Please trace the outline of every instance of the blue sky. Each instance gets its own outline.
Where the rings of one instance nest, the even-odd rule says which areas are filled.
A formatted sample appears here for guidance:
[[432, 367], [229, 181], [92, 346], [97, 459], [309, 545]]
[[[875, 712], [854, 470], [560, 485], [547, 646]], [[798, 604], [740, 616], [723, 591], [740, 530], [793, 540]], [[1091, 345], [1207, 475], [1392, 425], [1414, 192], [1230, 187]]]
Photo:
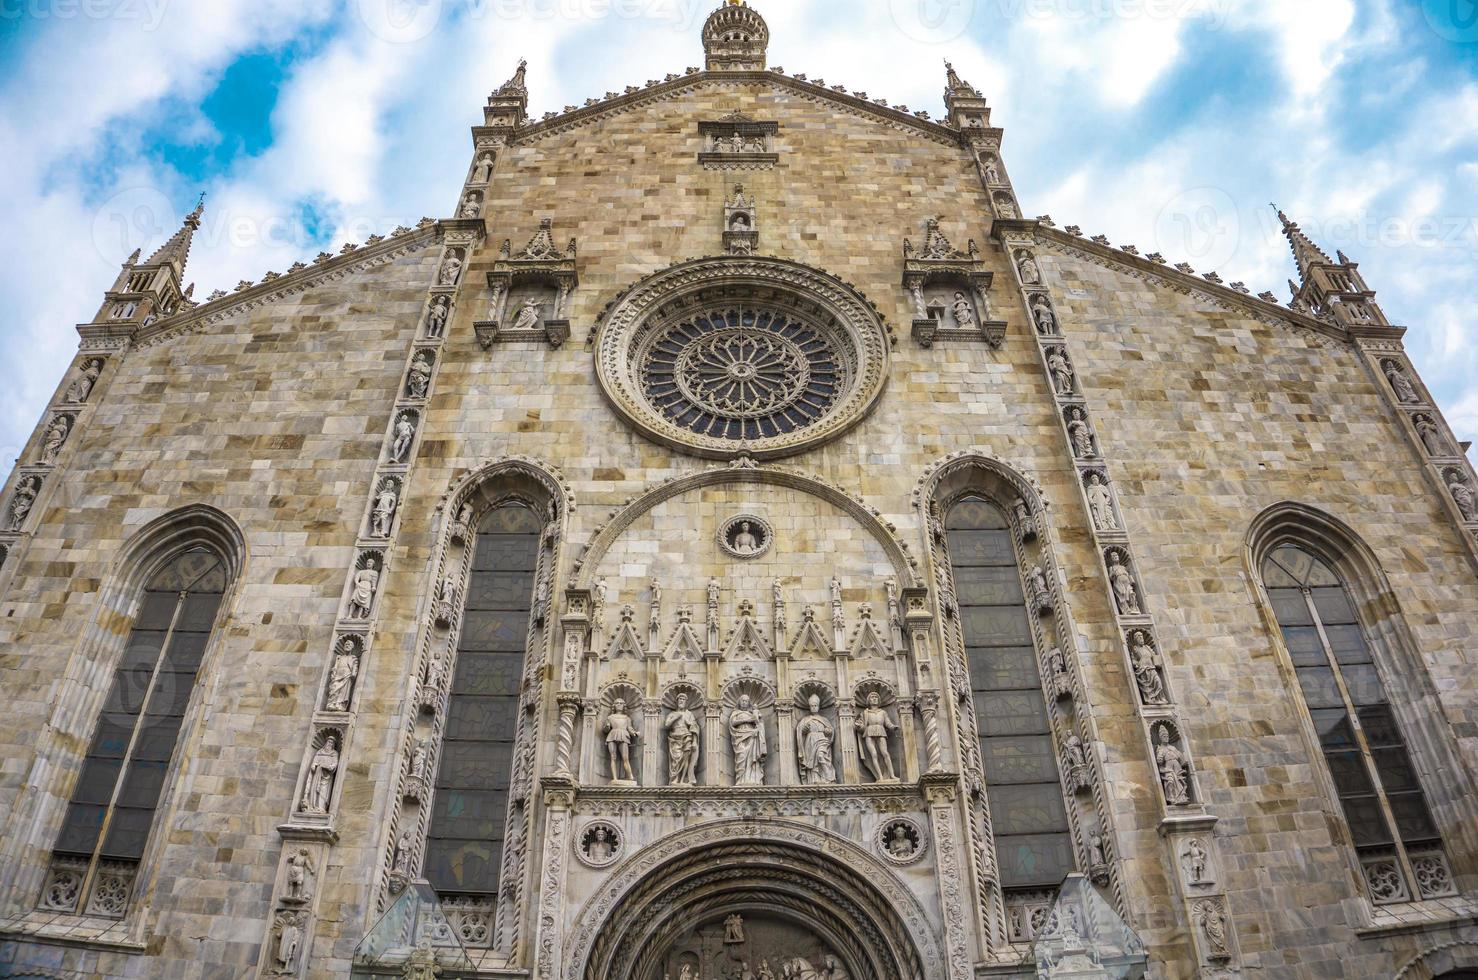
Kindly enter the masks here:
[[[156, 246], [205, 190], [210, 200], [189, 268], [199, 297], [367, 235], [453, 211], [483, 100], [526, 56], [535, 115], [702, 62], [698, 28], [716, 0], [0, 0], [0, 209], [9, 225], [0, 248], [0, 355], [12, 368], [0, 393], [0, 461], [17, 456], [76, 347], [74, 324], [90, 319], [129, 251]], [[1478, 439], [1478, 349], [1469, 317], [1478, 251], [1478, 0], [754, 0], [772, 26], [771, 63], [940, 114], [945, 56], [989, 98], [1006, 135], [1004, 154], [1026, 210], [1081, 227], [1284, 297], [1293, 265], [1268, 202], [1284, 207], [1328, 250], [1342, 249], [1360, 264], [1392, 320], [1411, 327], [1406, 344], [1461, 440]]]

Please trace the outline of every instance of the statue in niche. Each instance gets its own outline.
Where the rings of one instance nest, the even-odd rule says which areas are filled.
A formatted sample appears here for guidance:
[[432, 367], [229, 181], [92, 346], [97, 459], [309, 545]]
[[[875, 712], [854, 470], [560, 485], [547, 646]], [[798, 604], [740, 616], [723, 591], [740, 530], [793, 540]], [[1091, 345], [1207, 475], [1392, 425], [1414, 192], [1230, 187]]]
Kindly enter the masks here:
[[340, 642], [331, 671], [324, 702], [324, 710], [334, 712], [347, 711], [352, 695], [355, 678], [359, 672], [360, 658], [354, 647], [352, 639], [346, 638]]
[[881, 706], [881, 698], [878, 692], [874, 691], [868, 694], [863, 708], [855, 722], [855, 727], [863, 746], [863, 760], [876, 782], [896, 782], [897, 778], [889, 750], [889, 736], [898, 727], [889, 717], [886, 710]]
[[52, 422], [45, 433], [40, 454], [41, 463], [48, 465], [54, 465], [65, 442], [70, 432], [70, 422], [67, 416], [59, 415]]
[[1047, 356], [1047, 365], [1054, 383], [1055, 392], [1061, 396], [1069, 396], [1073, 394], [1075, 389], [1074, 373], [1062, 348], [1055, 347], [1049, 349]]
[[1416, 415], [1413, 420], [1416, 429], [1430, 456], [1436, 457], [1452, 455], [1451, 447], [1440, 429], [1431, 417], [1424, 415]]
[[371, 523], [371, 535], [377, 538], [389, 538], [398, 504], [398, 494], [393, 482], [387, 480], [382, 484], [375, 498], [372, 510]]
[[411, 857], [411, 831], [408, 829], [401, 834], [396, 843], [392, 857], [392, 872], [405, 877], [409, 877], [409, 868]]
[[463, 261], [457, 251], [449, 251], [439, 273], [438, 282], [440, 286], [447, 287], [457, 285], [463, 265]]
[[460, 211], [460, 217], [471, 219], [480, 217], [481, 202], [476, 194], [469, 193], [464, 199]]
[[1088, 849], [1090, 861], [1090, 867], [1099, 867], [1107, 864], [1107, 858], [1104, 837], [1099, 829], [1095, 828], [1088, 836]]
[[519, 330], [536, 329], [540, 321], [539, 303], [535, 297], [528, 297], [523, 302], [516, 316], [513, 328]]
[[733, 757], [735, 785], [759, 786], [764, 784], [764, 763], [768, 753], [767, 743], [762, 716], [753, 706], [750, 695], [740, 695], [737, 706], [731, 711], [728, 723], [728, 729]]
[[1190, 804], [1189, 791], [1189, 760], [1171, 740], [1171, 731], [1167, 725], [1157, 725], [1157, 745], [1155, 751], [1156, 762], [1160, 773], [1167, 802], [1172, 805], [1186, 805]]
[[84, 363], [79, 370], [78, 376], [71, 382], [64, 396], [66, 401], [72, 403], [86, 403], [101, 372], [101, 362], [95, 359]]
[[1414, 386], [1399, 363], [1394, 360], [1386, 360], [1383, 365], [1385, 375], [1392, 389], [1400, 402], [1408, 404], [1420, 403], [1421, 399]]
[[1008, 195], [1001, 194], [996, 196], [995, 200], [998, 213], [1001, 218], [1010, 220], [1017, 218], [1018, 214], [1016, 208]]
[[1069, 410], [1068, 432], [1076, 455], [1081, 458], [1092, 458], [1096, 456], [1093, 436], [1081, 409], [1075, 407]]
[[1228, 923], [1226, 914], [1219, 901], [1212, 900], [1199, 903], [1196, 909], [1196, 915], [1211, 958], [1224, 959], [1230, 956], [1230, 948], [1228, 944]]
[[1099, 473], [1089, 473], [1086, 494], [1095, 526], [1102, 531], [1118, 531], [1119, 527], [1114, 510], [1112, 493]]
[[694, 713], [689, 708], [689, 698], [687, 694], [679, 694], [676, 699], [676, 708], [664, 719], [664, 727], [668, 734], [669, 784], [675, 786], [692, 786], [697, 784], [696, 773], [699, 755], [701, 729]]
[[430, 741], [428, 737], [422, 736], [417, 740], [410, 757], [408, 767], [408, 775], [410, 779], [425, 783], [429, 775]]
[[1022, 283], [1029, 285], [1040, 285], [1042, 280], [1039, 268], [1032, 255], [1024, 250], [1018, 253], [1018, 269]]
[[830, 721], [820, 714], [821, 698], [813, 693], [808, 700], [808, 714], [799, 721], [796, 731], [801, 780], [803, 785], [822, 785], [834, 783], [836, 779], [833, 756], [834, 727]]
[[491, 153], [482, 153], [478, 157], [471, 182], [481, 184], [486, 183], [490, 180], [495, 158]]
[[402, 413], [396, 421], [390, 455], [390, 462], [399, 464], [407, 462], [415, 436], [415, 425], [411, 413]]
[[953, 316], [958, 327], [962, 329], [971, 329], [976, 327], [977, 323], [973, 306], [963, 291], [956, 291], [952, 305]]
[[996, 159], [990, 156], [985, 156], [983, 163], [985, 175], [988, 183], [996, 184], [1002, 182], [1001, 174]]
[[356, 572], [351, 593], [349, 608], [349, 618], [357, 620], [369, 619], [380, 577], [377, 558], [371, 555], [366, 557], [364, 567]]
[[1454, 470], [1448, 472], [1447, 481], [1448, 489], [1454, 500], [1464, 521], [1469, 522], [1478, 522], [1478, 502], [1472, 489], [1466, 482], [1458, 471]]
[[1049, 303], [1044, 296], [1038, 296], [1031, 307], [1038, 332], [1043, 335], [1054, 335], [1057, 331], [1057, 324], [1055, 316]]
[[1082, 771], [1088, 768], [1087, 752], [1081, 739], [1075, 732], [1068, 736], [1063, 745], [1063, 753], [1070, 769], [1076, 771]]
[[627, 703], [623, 698], [616, 698], [611, 711], [603, 725], [612, 783], [635, 785], [636, 781], [630, 758], [630, 747], [639, 737], [631, 717], [627, 712]]
[[301, 804], [302, 812], [325, 816], [328, 812], [336, 773], [340, 760], [337, 734], [329, 732], [324, 742], [312, 758]]
[[305, 847], [288, 857], [286, 864], [285, 901], [304, 902], [312, 899], [314, 876], [315, 872], [310, 853]]
[[753, 524], [748, 521], [741, 521], [733, 541], [733, 548], [736, 553], [743, 556], [755, 555], [760, 549], [760, 543], [753, 531]]
[[605, 827], [597, 825], [592, 831], [590, 840], [586, 847], [586, 854], [589, 860], [595, 863], [602, 864], [608, 862], [614, 854], [614, 847], [609, 834]]
[[896, 859], [905, 860], [913, 857], [917, 849], [915, 843], [909, 838], [907, 829], [904, 824], [900, 823], [894, 825], [891, 836], [887, 844], [889, 853]]
[[1141, 615], [1142, 613], [1136, 585], [1132, 573], [1123, 563], [1123, 559], [1118, 551], [1110, 551], [1108, 558], [1108, 574], [1116, 602], [1122, 615]]
[[33, 476], [23, 479], [16, 488], [10, 504], [9, 529], [15, 531], [22, 530], [39, 494], [40, 484], [39, 478]]
[[1189, 882], [1193, 884], [1201, 884], [1207, 882], [1206, 873], [1209, 858], [1209, 854], [1200, 839], [1193, 838], [1187, 844], [1182, 853], [1182, 865]]
[[433, 300], [428, 312], [426, 333], [429, 338], [441, 338], [444, 332], [450, 310], [450, 299], [444, 295], [438, 295]]
[[428, 391], [431, 374], [431, 365], [426, 351], [422, 350], [417, 353], [409, 369], [407, 389], [410, 397], [414, 399], [422, 399], [426, 397]]
[[742, 916], [734, 913], [725, 919], [725, 944], [741, 944], [745, 942], [744, 926]]
[[1061, 676], [1067, 674], [1065, 658], [1060, 647], [1054, 647], [1049, 651], [1048, 658], [1049, 665], [1054, 676]]
[[277, 974], [296, 974], [302, 936], [300, 912], [284, 911], [276, 915], [277, 937], [274, 953]]
[[1146, 704], [1165, 704], [1168, 700], [1162, 675], [1163, 660], [1150, 643], [1147, 633], [1138, 629], [1130, 635], [1130, 656], [1136, 680], [1142, 697]]

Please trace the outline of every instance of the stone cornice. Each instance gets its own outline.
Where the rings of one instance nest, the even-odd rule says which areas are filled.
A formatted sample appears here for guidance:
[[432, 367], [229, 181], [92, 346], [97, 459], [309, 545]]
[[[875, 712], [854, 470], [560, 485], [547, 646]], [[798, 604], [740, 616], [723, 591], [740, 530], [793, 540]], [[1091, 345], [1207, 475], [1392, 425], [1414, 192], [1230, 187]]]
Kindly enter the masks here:
[[323, 261], [261, 282], [224, 297], [192, 307], [140, 330], [135, 339], [135, 347], [144, 348], [156, 345], [325, 283], [381, 266], [440, 240], [444, 230], [442, 222], [432, 222], [373, 243], [362, 245]]
[[787, 89], [813, 101], [828, 103], [901, 130], [907, 130], [943, 145], [960, 146], [962, 137], [959, 129], [896, 108], [800, 77], [787, 75], [777, 69], [752, 71], [694, 71], [641, 87], [632, 87], [626, 92], [532, 122], [518, 131], [512, 142], [517, 146], [567, 132], [629, 110], [648, 105], [710, 85], [768, 84]]

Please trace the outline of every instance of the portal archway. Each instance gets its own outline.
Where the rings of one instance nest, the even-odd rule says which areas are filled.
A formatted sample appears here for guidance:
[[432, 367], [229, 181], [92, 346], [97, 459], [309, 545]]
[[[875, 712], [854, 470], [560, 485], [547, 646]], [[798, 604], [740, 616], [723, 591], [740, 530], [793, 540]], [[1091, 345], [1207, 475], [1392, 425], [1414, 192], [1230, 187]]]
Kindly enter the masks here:
[[680, 977], [686, 963], [693, 978], [741, 974], [746, 965], [757, 976], [765, 960], [777, 978], [788, 964], [821, 971], [831, 956], [852, 980], [921, 980], [944, 975], [942, 959], [922, 908], [896, 880], [861, 849], [838, 837], [808, 828], [746, 822], [726, 822], [679, 833], [649, 846], [629, 861], [588, 904], [576, 931], [567, 979], [602, 980], [613, 977], [647, 980]]

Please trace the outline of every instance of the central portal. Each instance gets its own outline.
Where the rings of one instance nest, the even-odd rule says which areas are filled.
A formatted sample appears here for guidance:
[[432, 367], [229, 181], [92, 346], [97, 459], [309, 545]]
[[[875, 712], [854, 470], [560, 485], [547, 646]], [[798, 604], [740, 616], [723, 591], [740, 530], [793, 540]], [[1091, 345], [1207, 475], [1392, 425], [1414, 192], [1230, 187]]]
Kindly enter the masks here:
[[843, 953], [805, 926], [767, 912], [735, 912], [694, 927], [679, 937], [660, 958], [658, 968], [641, 980], [850, 980], [859, 973]]

